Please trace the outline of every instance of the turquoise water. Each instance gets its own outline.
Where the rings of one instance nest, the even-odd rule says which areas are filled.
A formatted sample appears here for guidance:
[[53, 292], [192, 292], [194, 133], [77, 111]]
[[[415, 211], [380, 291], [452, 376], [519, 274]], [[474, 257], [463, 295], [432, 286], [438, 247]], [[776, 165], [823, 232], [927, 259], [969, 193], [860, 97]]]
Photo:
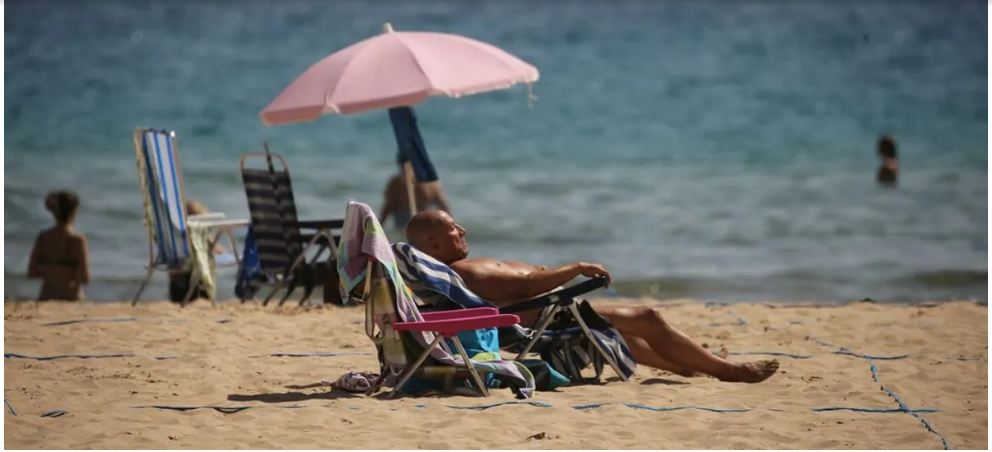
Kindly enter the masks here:
[[[687, 296], [709, 301], [797, 300], [840, 301], [870, 297], [877, 300], [987, 299], [987, 19], [985, 3], [860, 1], [822, 2], [488, 2], [163, 2], [94, 1], [5, 3], [5, 272], [5, 297], [34, 297], [38, 283], [24, 279], [30, 245], [38, 231], [52, 221], [41, 202], [48, 189], [74, 188], [83, 199], [77, 227], [90, 238], [93, 281], [86, 291], [92, 299], [128, 299], [143, 278], [147, 254], [131, 137], [135, 126], [170, 128], [178, 132], [188, 194], [231, 217], [247, 217], [237, 158], [265, 141], [288, 158], [302, 217], [340, 217], [349, 198], [380, 206], [382, 186], [393, 171], [395, 145], [386, 112], [324, 117], [313, 123], [266, 128], [257, 113], [300, 72], [325, 55], [379, 32], [387, 20], [398, 30], [427, 30], [461, 34], [497, 45], [531, 63], [542, 72], [531, 109], [523, 87], [457, 99], [433, 98], [417, 106], [422, 134], [475, 254], [554, 264], [577, 260], [604, 262], [614, 273], [616, 293], [624, 295]], [[874, 143], [880, 133], [890, 133], [899, 142], [901, 181], [895, 191], [874, 184]], [[146, 298], [164, 297], [164, 275], [158, 275]], [[221, 272], [222, 295], [230, 295], [234, 271]]]

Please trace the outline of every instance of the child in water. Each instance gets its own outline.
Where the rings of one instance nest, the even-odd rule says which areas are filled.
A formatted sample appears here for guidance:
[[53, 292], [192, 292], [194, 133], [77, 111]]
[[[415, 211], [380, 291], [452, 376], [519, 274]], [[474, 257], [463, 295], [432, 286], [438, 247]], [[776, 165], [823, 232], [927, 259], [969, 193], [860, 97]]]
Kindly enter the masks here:
[[61, 190], [48, 193], [45, 199], [45, 205], [56, 221], [56, 225], [41, 232], [37, 237], [31, 252], [28, 269], [28, 278], [42, 278], [42, 287], [38, 297], [39, 301], [50, 300], [68, 300], [77, 301], [83, 299], [82, 286], [88, 283], [89, 277], [87, 242], [85, 236], [75, 231], [73, 227], [79, 204], [78, 196], [74, 192]]

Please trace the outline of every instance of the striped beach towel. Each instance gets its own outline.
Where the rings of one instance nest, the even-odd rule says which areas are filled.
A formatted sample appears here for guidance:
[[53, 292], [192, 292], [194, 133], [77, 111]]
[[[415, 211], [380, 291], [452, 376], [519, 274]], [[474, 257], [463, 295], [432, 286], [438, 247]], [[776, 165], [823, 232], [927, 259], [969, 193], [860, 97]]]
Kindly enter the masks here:
[[445, 264], [404, 242], [398, 242], [392, 245], [392, 249], [397, 257], [397, 265], [405, 281], [414, 291], [418, 297], [436, 307], [444, 307], [447, 302], [452, 302], [463, 308], [490, 307], [496, 307], [477, 295], [469, 289], [460, 276]]

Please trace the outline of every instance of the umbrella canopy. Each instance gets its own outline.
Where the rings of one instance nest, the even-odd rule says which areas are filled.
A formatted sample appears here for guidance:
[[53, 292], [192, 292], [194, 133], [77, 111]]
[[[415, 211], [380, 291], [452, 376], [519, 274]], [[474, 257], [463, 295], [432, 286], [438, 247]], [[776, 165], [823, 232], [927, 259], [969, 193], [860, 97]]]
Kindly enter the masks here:
[[456, 97], [510, 87], [517, 83], [531, 83], [538, 80], [539, 72], [535, 67], [491, 45], [458, 35], [428, 32], [396, 32], [386, 23], [384, 33], [349, 46], [320, 60], [305, 71], [261, 111], [261, 119], [267, 125], [273, 125], [314, 120], [324, 113], [352, 114], [369, 110], [413, 105], [432, 95]]

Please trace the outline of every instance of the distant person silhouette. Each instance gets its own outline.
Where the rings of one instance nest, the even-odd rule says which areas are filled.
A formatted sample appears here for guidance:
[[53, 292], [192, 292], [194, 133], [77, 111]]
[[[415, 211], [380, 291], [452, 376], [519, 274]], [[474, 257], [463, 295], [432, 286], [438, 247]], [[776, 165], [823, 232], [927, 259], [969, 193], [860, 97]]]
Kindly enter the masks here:
[[[415, 212], [411, 212], [407, 188], [403, 176], [402, 166], [400, 172], [392, 176], [388, 181], [385, 188], [383, 206], [379, 217], [385, 225], [387, 220], [391, 215], [394, 220], [394, 228], [399, 229], [404, 228], [409, 220]], [[450, 213], [450, 209], [447, 199], [440, 181], [424, 182], [414, 181], [415, 201], [419, 212], [434, 207]]]
[[884, 186], [895, 187], [897, 183], [898, 175], [898, 161], [895, 141], [890, 136], [884, 135], [878, 139], [877, 150], [878, 154], [881, 159], [881, 164], [877, 172], [876, 178], [878, 183]]
[[79, 204], [79, 197], [73, 191], [59, 190], [49, 192], [45, 199], [45, 206], [52, 214], [56, 221], [56, 225], [39, 233], [34, 243], [29, 260], [28, 271], [28, 278], [41, 278], [43, 283], [37, 300], [69, 300], [76, 301], [84, 299], [82, 286], [88, 283], [89, 275], [87, 240], [83, 234], [77, 233], [74, 229], [74, 223]]

